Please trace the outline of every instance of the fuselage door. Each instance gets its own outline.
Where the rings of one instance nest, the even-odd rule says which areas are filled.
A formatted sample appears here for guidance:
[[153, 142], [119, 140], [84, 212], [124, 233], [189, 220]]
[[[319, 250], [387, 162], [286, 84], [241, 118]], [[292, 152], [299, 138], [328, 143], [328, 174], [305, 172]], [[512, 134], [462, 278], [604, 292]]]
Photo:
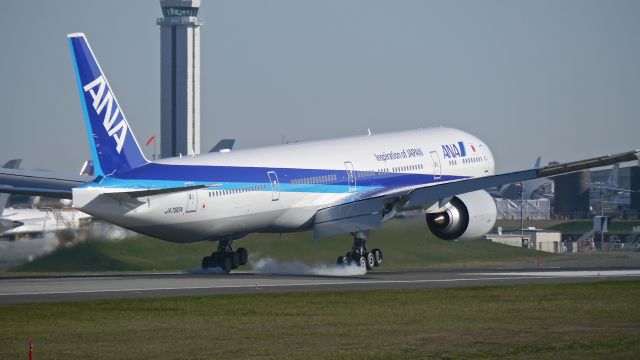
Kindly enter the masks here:
[[[185, 213], [189, 213], [196, 212], [198, 205], [198, 201], [197, 190], [191, 190], [186, 192], [187, 196], [187, 203]], [[185, 186], [192, 186], [195, 184], [193, 183], [185, 183]]]
[[278, 201], [279, 199], [280, 194], [279, 185], [279, 181], [277, 175], [274, 171], [270, 171], [267, 173], [269, 178], [272, 190], [272, 201]]
[[346, 168], [349, 192], [353, 192], [356, 191], [356, 179], [355, 175], [354, 166], [352, 162], [351, 161], [347, 161], [345, 162], [344, 163]]
[[489, 169], [489, 164], [488, 157], [486, 152], [486, 148], [481, 144], [480, 143], [479, 147], [481, 158], [482, 156], [483, 169], [485, 173], [488, 173]]
[[441, 167], [440, 159], [438, 153], [435, 151], [431, 151], [430, 154], [432, 160], [433, 168], [434, 180], [440, 180], [442, 172]]

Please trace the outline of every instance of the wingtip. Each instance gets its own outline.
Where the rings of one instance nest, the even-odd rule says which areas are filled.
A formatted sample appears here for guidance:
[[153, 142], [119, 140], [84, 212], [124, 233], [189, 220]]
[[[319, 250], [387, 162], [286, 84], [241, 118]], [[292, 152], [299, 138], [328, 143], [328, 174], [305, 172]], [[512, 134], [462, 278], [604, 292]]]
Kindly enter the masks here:
[[71, 33], [67, 34], [67, 37], [70, 38], [81, 37], [85, 37], [85, 34], [80, 32], [78, 33]]

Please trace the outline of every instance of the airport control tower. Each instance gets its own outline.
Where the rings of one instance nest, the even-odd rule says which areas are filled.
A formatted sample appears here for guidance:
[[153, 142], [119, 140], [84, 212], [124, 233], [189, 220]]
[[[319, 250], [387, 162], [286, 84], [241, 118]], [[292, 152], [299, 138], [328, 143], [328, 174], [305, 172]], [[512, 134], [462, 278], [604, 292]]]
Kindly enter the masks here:
[[198, 20], [197, 15], [201, 2], [200, 0], [159, 0], [164, 17], [157, 19], [157, 23], [161, 28], [161, 158], [200, 153], [200, 27], [202, 23]]

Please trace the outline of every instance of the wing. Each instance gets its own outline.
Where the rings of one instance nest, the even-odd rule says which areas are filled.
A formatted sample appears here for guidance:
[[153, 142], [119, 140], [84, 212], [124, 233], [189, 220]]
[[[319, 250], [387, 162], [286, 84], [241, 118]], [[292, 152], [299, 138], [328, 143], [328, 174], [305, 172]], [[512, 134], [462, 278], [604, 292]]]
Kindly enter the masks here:
[[71, 189], [94, 179], [93, 177], [63, 174], [44, 171], [10, 169], [0, 168], [0, 193], [20, 194], [49, 197], [71, 199]]
[[600, 157], [520, 171], [482, 177], [464, 179], [441, 183], [400, 188], [393, 188], [377, 193], [372, 194], [366, 198], [339, 204], [319, 210], [314, 216], [314, 235], [316, 239], [339, 234], [357, 231], [364, 231], [381, 226], [383, 222], [393, 217], [398, 211], [427, 204], [431, 205], [440, 200], [460, 194], [484, 189], [505, 184], [564, 174], [591, 168], [610, 165], [622, 162], [640, 160], [640, 149], [620, 154]]

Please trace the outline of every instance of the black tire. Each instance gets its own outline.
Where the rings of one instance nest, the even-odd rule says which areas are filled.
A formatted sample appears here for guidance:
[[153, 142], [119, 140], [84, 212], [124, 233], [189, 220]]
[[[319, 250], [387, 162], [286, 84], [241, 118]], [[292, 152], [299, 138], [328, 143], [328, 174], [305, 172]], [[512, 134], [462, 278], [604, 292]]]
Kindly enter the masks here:
[[358, 261], [357, 265], [366, 272], [367, 268], [367, 262], [365, 256], [360, 256], [358, 260]]
[[212, 267], [212, 260], [210, 256], [205, 256], [202, 260], [202, 270], [206, 270]]
[[375, 262], [375, 266], [377, 267], [381, 265], [383, 261], [383, 255], [381, 250], [376, 248], [377, 249], [374, 249], [370, 252], [373, 254]]
[[248, 262], [248, 251], [244, 248], [238, 248], [237, 252], [239, 256], [240, 262], [240, 266], [246, 265]]
[[339, 256], [337, 260], [337, 265], [342, 266], [347, 266], [349, 263], [348, 259], [344, 256]]
[[238, 253], [239, 252], [232, 252], [228, 254], [231, 261], [231, 269], [237, 269], [240, 265], [240, 257]]
[[365, 255], [366, 259], [366, 269], [368, 270], [372, 270], [375, 266], [375, 260], [374, 256], [372, 252], [370, 252]]
[[220, 266], [224, 272], [228, 274], [231, 270], [232, 266], [231, 262], [231, 258], [230, 256], [226, 256], [221, 263]]
[[351, 263], [352, 261], [355, 262], [355, 259], [353, 259], [352, 254], [351, 252], [347, 252], [344, 257], [347, 261], [347, 263]]

